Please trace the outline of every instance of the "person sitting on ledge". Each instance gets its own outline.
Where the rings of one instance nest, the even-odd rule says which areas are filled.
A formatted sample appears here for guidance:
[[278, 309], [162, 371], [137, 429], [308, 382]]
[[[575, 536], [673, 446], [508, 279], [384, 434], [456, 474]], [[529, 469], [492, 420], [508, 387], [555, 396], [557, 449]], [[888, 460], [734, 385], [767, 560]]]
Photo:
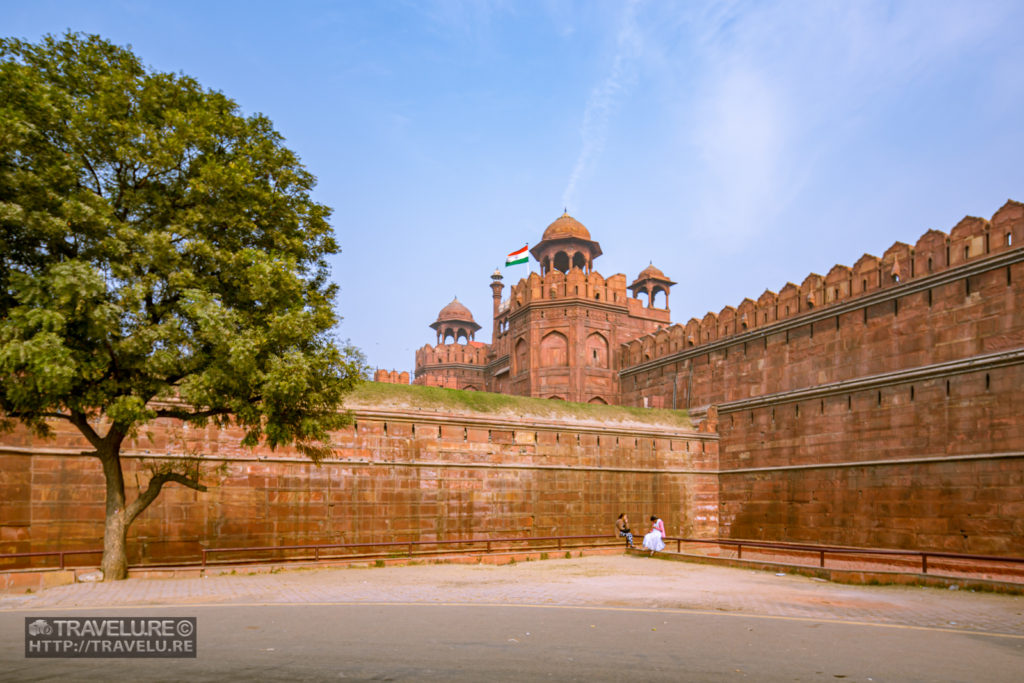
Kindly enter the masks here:
[[652, 528], [650, 532], [644, 536], [643, 547], [650, 550], [651, 557], [656, 552], [662, 551], [665, 547], [664, 541], [662, 540], [665, 534], [665, 528], [662, 520], [655, 515], [651, 515], [650, 520], [652, 523]]
[[615, 523], [618, 536], [626, 538], [626, 542], [627, 548], [634, 548], [633, 538], [626, 513], [621, 513]]

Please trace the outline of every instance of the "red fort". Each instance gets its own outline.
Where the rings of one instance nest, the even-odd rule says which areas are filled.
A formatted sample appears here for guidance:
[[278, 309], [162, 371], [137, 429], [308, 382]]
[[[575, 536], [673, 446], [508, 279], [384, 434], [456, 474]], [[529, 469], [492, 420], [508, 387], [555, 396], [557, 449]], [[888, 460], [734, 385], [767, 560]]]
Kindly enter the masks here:
[[[602, 247], [581, 223], [565, 214], [549, 225], [531, 252], [541, 269], [506, 289], [499, 272], [490, 277], [493, 299], [491, 344], [475, 341], [480, 325], [457, 299], [443, 308], [432, 326], [436, 342], [416, 351], [414, 384], [600, 404], [688, 410], [695, 427], [666, 422], [646, 424], [354, 404], [356, 425], [332, 436], [334, 455], [317, 468], [295, 452], [242, 449], [238, 430], [188, 429], [172, 423], [154, 422], [125, 451], [128, 488], [147, 461], [199, 455], [224, 471], [208, 494], [172, 486], [137, 520], [128, 537], [131, 562], [195, 559], [204, 547], [607, 533], [618, 512], [662, 516], [671, 535], [770, 540], [1024, 556], [1024, 205], [1010, 200], [989, 219], [966, 217], [947, 233], [930, 229], [913, 245], [896, 242], [879, 257], [869, 255], [708, 314], [673, 325], [669, 307], [672, 279], [650, 264], [630, 282], [624, 274], [603, 276], [594, 268]], [[57, 439], [42, 442], [22, 430], [0, 437], [0, 553], [99, 547], [103, 525], [103, 476], [97, 459], [77, 456], [86, 446], [77, 433], [56, 422]], [[377, 381], [409, 384], [408, 373], [378, 371]]]

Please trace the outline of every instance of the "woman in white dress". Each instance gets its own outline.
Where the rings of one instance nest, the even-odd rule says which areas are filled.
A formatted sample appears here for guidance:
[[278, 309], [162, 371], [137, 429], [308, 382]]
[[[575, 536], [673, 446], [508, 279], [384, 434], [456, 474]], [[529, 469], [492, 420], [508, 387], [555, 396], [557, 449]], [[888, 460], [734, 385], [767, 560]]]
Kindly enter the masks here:
[[663, 538], [665, 535], [665, 528], [661, 519], [654, 515], [651, 515], [650, 520], [652, 523], [652, 530], [644, 536], [643, 547], [650, 550], [652, 555], [656, 552], [661, 551], [666, 547]]

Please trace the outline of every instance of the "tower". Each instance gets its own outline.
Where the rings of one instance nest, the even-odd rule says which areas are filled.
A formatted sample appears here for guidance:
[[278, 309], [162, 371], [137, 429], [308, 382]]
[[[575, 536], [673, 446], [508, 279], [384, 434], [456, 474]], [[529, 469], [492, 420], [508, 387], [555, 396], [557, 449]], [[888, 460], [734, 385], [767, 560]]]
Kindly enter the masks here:
[[500, 331], [498, 319], [502, 293], [504, 286], [502, 281], [503, 277], [497, 268], [491, 276], [491, 281], [490, 288], [492, 289], [493, 305], [493, 320], [492, 343], [497, 339]]
[[565, 213], [549, 225], [543, 234], [542, 240], [529, 251], [540, 264], [542, 276], [553, 270], [566, 274], [573, 268], [577, 268], [586, 273], [591, 272], [594, 259], [601, 255], [602, 251], [598, 242], [592, 240], [589, 231], [580, 222]]
[[669, 309], [669, 288], [677, 283], [668, 279], [663, 272], [651, 263], [648, 267], [644, 268], [629, 288], [635, 298], [639, 298], [641, 291], [647, 295], [647, 308], [655, 308], [656, 295], [660, 292], [664, 294], [665, 301], [664, 306], [659, 308]]
[[458, 343], [461, 338], [465, 344], [475, 339], [475, 333], [481, 326], [475, 322], [470, 311], [456, 297], [440, 311], [436, 320], [429, 326], [437, 332], [437, 344], [447, 343], [450, 336], [453, 343]]
[[[540, 273], [534, 272], [511, 287], [507, 303], [500, 302], [500, 283], [492, 276], [492, 290], [495, 294], [495, 332], [488, 357], [486, 377], [488, 390], [521, 395], [593, 403], [616, 403], [620, 392], [616, 353], [622, 343], [658, 329], [669, 322], [668, 310], [645, 307], [642, 302], [628, 295], [625, 275], [616, 274], [606, 278], [593, 269], [593, 262], [603, 251], [585, 226], [565, 212], [545, 229], [541, 241], [531, 249], [531, 255], [540, 262]], [[672, 283], [660, 272], [647, 271], [652, 282], [643, 281], [643, 286], [665, 292]]]

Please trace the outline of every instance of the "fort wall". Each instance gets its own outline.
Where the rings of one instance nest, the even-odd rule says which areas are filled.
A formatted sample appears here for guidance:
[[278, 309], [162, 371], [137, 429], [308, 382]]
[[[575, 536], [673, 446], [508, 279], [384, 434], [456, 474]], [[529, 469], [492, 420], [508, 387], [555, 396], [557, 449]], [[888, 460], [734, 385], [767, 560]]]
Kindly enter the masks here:
[[[212, 485], [206, 494], [170, 484], [134, 525], [129, 533], [131, 562], [196, 559], [202, 547], [276, 546], [290, 544], [398, 541], [525, 536], [610, 534], [617, 514], [627, 511], [638, 528], [652, 512], [662, 516], [671, 534], [715, 536], [718, 528], [717, 435], [678, 427], [638, 426], [621, 427], [556, 420], [509, 419], [477, 414], [444, 415], [415, 410], [358, 410], [355, 426], [334, 435], [334, 456], [318, 467], [290, 451], [247, 450], [239, 446], [241, 434], [233, 430], [186, 430], [169, 423], [151, 424], [152, 441], [143, 437], [126, 446], [126, 479], [131, 500], [145, 481], [146, 464], [199, 453]], [[104, 481], [97, 459], [71, 455], [86, 447], [74, 431], [56, 422], [57, 438], [40, 442], [21, 430], [0, 440], [0, 553], [96, 548], [102, 545]]]
[[1010, 201], [989, 221], [967, 217], [948, 234], [929, 230], [913, 248], [897, 242], [881, 259], [865, 255], [851, 268], [836, 265], [824, 279], [817, 275], [733, 307], [623, 345], [622, 354], [632, 364], [620, 371], [623, 404], [690, 408], [698, 415], [713, 405], [721, 437], [721, 533], [728, 537], [1024, 555], [1024, 528], [1019, 501], [1024, 500], [1024, 232], [1024, 205]]

